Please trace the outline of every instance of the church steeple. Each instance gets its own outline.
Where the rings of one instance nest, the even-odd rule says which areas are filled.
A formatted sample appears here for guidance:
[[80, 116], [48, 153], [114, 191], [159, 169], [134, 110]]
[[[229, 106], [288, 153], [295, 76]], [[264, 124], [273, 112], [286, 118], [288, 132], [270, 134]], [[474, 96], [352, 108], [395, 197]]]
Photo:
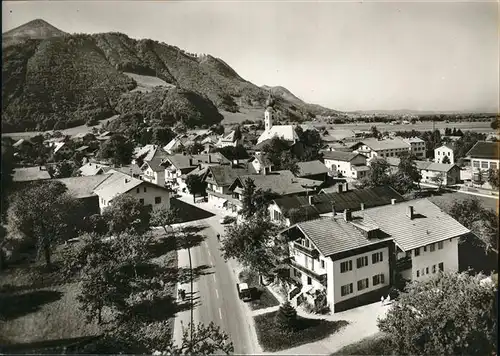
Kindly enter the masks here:
[[274, 99], [273, 99], [271, 94], [271, 90], [269, 90], [269, 94], [267, 99], [266, 102], [266, 106], [264, 122], [265, 126], [265, 131], [269, 131], [271, 128], [273, 124], [272, 119], [273, 121], [273, 113]]

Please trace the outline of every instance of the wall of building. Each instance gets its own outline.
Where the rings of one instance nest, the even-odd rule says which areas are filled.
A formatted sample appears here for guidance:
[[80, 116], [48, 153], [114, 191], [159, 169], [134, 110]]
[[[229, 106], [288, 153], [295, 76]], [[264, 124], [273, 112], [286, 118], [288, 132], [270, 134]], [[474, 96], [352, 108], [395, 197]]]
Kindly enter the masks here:
[[499, 167], [499, 160], [476, 158], [471, 158], [471, 165], [473, 172], [477, 172], [480, 169], [484, 171], [488, 170], [490, 168], [494, 169], [498, 169]]
[[[151, 205], [153, 208], [162, 206], [168, 209], [170, 208], [170, 197], [169, 192], [165, 189], [153, 186], [143, 183], [140, 184], [140, 185], [126, 193], [124, 193], [132, 196], [138, 200], [143, 199], [144, 205]], [[102, 214], [104, 209], [112, 204], [112, 201], [107, 201], [99, 196], [99, 207]], [[160, 196], [161, 200], [160, 204], [155, 203], [155, 198]]]
[[366, 164], [366, 158], [361, 157], [357, 157], [350, 161], [350, 162], [326, 159], [324, 161], [325, 166], [329, 169], [335, 172], [341, 173], [343, 176], [348, 177], [356, 178], [357, 174], [352, 168], [353, 165], [362, 165]]
[[436, 177], [442, 174], [443, 180], [443, 185], [452, 185], [460, 183], [460, 168], [456, 167], [447, 172], [442, 172], [426, 170], [420, 170], [422, 178], [421, 182], [427, 182], [435, 184], [432, 177]]
[[[361, 254], [338, 260], [333, 262], [333, 270], [327, 272], [333, 274], [333, 278], [327, 278], [333, 280], [334, 286], [333, 295], [328, 295], [327, 297], [330, 304], [331, 305], [338, 303], [387, 286], [390, 284], [390, 275], [389, 252], [388, 246]], [[357, 269], [356, 259], [363, 256], [368, 256], [368, 265]], [[352, 261], [352, 270], [347, 272], [341, 273], [341, 263], [350, 260]], [[353, 283], [353, 293], [343, 296], [341, 294], [341, 287]], [[358, 292], [357, 283], [358, 281], [363, 279], [368, 277], [368, 287]], [[384, 282], [374, 286], [372, 277], [379, 274], [384, 274]], [[372, 254], [377, 253], [382, 251], [383, 261], [373, 264], [372, 261]]]
[[[412, 268], [411, 279], [422, 280], [433, 274], [433, 266], [435, 266], [437, 274], [439, 262], [444, 264], [444, 271], [454, 272], [458, 271], [458, 238], [453, 238], [443, 241], [443, 248], [439, 250], [438, 243], [435, 243], [435, 250], [431, 253], [431, 245], [425, 246], [425, 252], [423, 247], [420, 248], [420, 256], [415, 256], [415, 250], [412, 250], [411, 257], [412, 255]], [[417, 277], [417, 271], [419, 271], [419, 277]]]
[[447, 147], [440, 147], [435, 149], [434, 155], [435, 159], [434, 157], [435, 162], [439, 163], [443, 163], [442, 162], [445, 156], [449, 158], [450, 162], [448, 163], [453, 164], [455, 163], [454, 157], [453, 150]]

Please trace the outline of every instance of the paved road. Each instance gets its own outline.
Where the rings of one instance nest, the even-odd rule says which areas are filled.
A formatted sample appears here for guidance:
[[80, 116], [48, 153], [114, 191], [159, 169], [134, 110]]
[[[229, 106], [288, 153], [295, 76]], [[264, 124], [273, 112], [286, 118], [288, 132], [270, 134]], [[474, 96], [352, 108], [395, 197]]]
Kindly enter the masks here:
[[[207, 324], [212, 321], [220, 326], [222, 330], [229, 334], [234, 345], [236, 354], [255, 354], [260, 352], [255, 333], [250, 310], [238, 297], [236, 289], [236, 281], [231, 265], [225, 262], [220, 253], [216, 235], [223, 232], [223, 227], [219, 224], [220, 214], [209, 218], [191, 222], [187, 225], [193, 226], [204, 227], [199, 233], [206, 236], [205, 240], [198, 246], [191, 249], [193, 268], [206, 265], [211, 266], [207, 274], [201, 275], [196, 281], [194, 288], [195, 307], [194, 312], [194, 320]], [[185, 326], [189, 321], [189, 312], [179, 313], [174, 330], [174, 336], [178, 341], [179, 335], [180, 321], [182, 320]], [[187, 251], [181, 250], [179, 254], [179, 265], [189, 265]], [[183, 285], [184, 289], [189, 290], [189, 285]], [[190, 203], [188, 199], [181, 199]]]

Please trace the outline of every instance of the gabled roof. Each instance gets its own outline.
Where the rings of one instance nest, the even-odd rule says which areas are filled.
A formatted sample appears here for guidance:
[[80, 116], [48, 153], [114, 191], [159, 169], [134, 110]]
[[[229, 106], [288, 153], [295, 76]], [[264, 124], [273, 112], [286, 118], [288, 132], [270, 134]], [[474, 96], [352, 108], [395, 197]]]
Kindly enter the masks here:
[[161, 165], [163, 162], [163, 158], [159, 157], [157, 157], [147, 161], [144, 161], [143, 165], [141, 168], [141, 170], [145, 170], [147, 168], [145, 167], [149, 167], [155, 172], [160, 172], [165, 170], [165, 166]]
[[94, 189], [100, 184], [111, 176], [111, 174], [105, 174], [101, 175], [87, 176], [53, 179], [64, 183], [68, 190], [68, 193], [77, 198], [85, 198], [95, 196]]
[[[97, 186], [94, 191], [98, 196], [108, 201], [109, 201], [118, 196], [125, 193], [138, 186], [146, 183], [146, 182], [123, 173], [115, 170], [110, 170], [111, 175], [105, 180]], [[160, 189], [162, 187], [156, 186]]]
[[358, 156], [366, 157], [358, 153], [353, 152], [335, 151], [328, 151], [323, 153], [323, 158], [325, 159], [338, 161], [349, 162], [351, 161]]
[[[415, 166], [416, 164], [417, 169], [422, 170], [426, 170], [442, 172], [448, 172], [455, 167], [459, 167], [455, 164], [436, 163], [432, 161], [428, 161], [414, 160]], [[391, 166], [395, 167], [399, 166], [400, 158], [396, 157], [388, 157], [384, 159]]]
[[315, 161], [299, 162], [297, 164], [299, 168], [299, 172], [296, 176], [301, 177], [315, 175], [328, 173], [329, 171], [325, 165], [321, 162], [318, 160], [313, 160]]
[[235, 140], [235, 130], [232, 130], [229, 134], [222, 138], [221, 137], [221, 141], [228, 142], [234, 142]]
[[232, 184], [238, 176], [244, 175], [248, 174], [248, 170], [245, 168], [234, 168], [228, 165], [219, 165], [217, 166], [212, 166], [208, 167], [209, 173], [212, 177], [212, 178], [216, 183], [219, 187], [228, 186]]
[[57, 142], [52, 146], [54, 149], [54, 153], [58, 152], [63, 147], [65, 146], [65, 142]]
[[89, 162], [79, 168], [80, 174], [83, 176], [93, 176], [102, 173], [107, 170], [111, 168], [110, 167], [105, 165]]
[[297, 223], [284, 231], [289, 231], [297, 229], [308, 238], [323, 256], [331, 256], [343, 252], [371, 245], [375, 245], [385, 241], [391, 241], [392, 237], [376, 238], [370, 239], [364, 236], [363, 232], [353, 224], [344, 220], [342, 216], [338, 216], [334, 218], [323, 218]]
[[267, 167], [272, 166], [272, 162], [269, 159], [267, 154], [255, 154], [255, 155], [250, 158], [249, 158], [248, 162], [252, 162], [255, 160], [256, 160], [261, 164], [259, 165], [263, 166]]
[[249, 178], [253, 180], [257, 189], [268, 190], [281, 195], [287, 195], [304, 193], [311, 190], [305, 187], [318, 187], [321, 183], [313, 180], [295, 177], [289, 170], [273, 171], [266, 175], [245, 175], [239, 176], [231, 186], [234, 187], [237, 181], [239, 181], [240, 185], [243, 185], [246, 179]]
[[417, 137], [412, 137], [408, 138], [404, 138], [401, 140], [407, 143], [425, 143], [425, 141]]
[[165, 157], [165, 161], [169, 161], [168, 162], [177, 169], [182, 170], [187, 168], [191, 168], [196, 166], [196, 163], [192, 162], [191, 163], [193, 164], [190, 164], [190, 159], [192, 159], [192, 157], [187, 155], [181, 154], [175, 154], [173, 155], [168, 155]]
[[274, 125], [268, 130], [263, 132], [258, 139], [258, 143], [270, 139], [274, 137], [278, 137], [283, 139], [287, 141], [291, 141], [294, 142], [299, 139], [297, 134], [293, 125]]
[[495, 160], [499, 160], [500, 154], [499, 155], [500, 147], [500, 143], [496, 142], [478, 141], [467, 153], [466, 155], [472, 158], [479, 158]]
[[[139, 176], [142, 174], [142, 170], [140, 168], [137, 164], [131, 164], [129, 165], [116, 168], [113, 168], [114, 171], [118, 171], [125, 174], [132, 176]], [[110, 169], [112, 168], [105, 168], [105, 171]]]
[[50, 179], [51, 177], [46, 167], [41, 166], [41, 167], [38, 166], [34, 167], [30, 167], [16, 168], [13, 170], [12, 181], [15, 182], [26, 182], [40, 180]]
[[454, 148], [452, 143], [446, 143], [444, 144], [443, 144], [435, 149], [436, 150], [444, 147], [445, 148], [449, 148], [447, 149], [453, 150]]
[[386, 139], [382, 140], [372, 139], [364, 139], [358, 142], [370, 147], [373, 151], [392, 149], [397, 149], [404, 148], [409, 149], [409, 144], [398, 138]]
[[[392, 205], [368, 209], [356, 214], [363, 217], [366, 221], [380, 226], [382, 230], [392, 236], [400, 248], [405, 251], [466, 234], [470, 231], [427, 199], [419, 199]], [[406, 216], [407, 210], [409, 206], [413, 206], [414, 212], [413, 220]]]
[[81, 152], [86, 150], [90, 147], [89, 146], [84, 145], [82, 146], [81, 146], [74, 151]]
[[[404, 201], [404, 198], [392, 188], [389, 186], [380, 186], [378, 187], [344, 191], [340, 193], [327, 193], [311, 196], [312, 205], [316, 210], [318, 214], [324, 214], [332, 212], [332, 207], [335, 207], [336, 212], [341, 212], [347, 209], [353, 211], [360, 210], [362, 202], [366, 209], [383, 205], [390, 205], [393, 198], [398, 202]], [[274, 201], [280, 208], [285, 210], [294, 209], [300, 209], [306, 206], [310, 206], [309, 197], [282, 197], [274, 200]]]

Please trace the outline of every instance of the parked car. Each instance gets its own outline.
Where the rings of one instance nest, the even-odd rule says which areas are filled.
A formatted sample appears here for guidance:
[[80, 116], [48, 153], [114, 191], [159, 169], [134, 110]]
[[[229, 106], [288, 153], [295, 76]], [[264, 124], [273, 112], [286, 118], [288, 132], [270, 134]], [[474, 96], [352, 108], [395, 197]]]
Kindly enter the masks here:
[[240, 283], [236, 285], [237, 287], [238, 294], [240, 299], [244, 301], [249, 301], [252, 299], [251, 296], [251, 291], [247, 283]]
[[222, 223], [223, 225], [232, 223], [236, 221], [236, 218], [232, 216], [226, 215], [228, 216], [224, 216], [220, 221], [221, 225]]

